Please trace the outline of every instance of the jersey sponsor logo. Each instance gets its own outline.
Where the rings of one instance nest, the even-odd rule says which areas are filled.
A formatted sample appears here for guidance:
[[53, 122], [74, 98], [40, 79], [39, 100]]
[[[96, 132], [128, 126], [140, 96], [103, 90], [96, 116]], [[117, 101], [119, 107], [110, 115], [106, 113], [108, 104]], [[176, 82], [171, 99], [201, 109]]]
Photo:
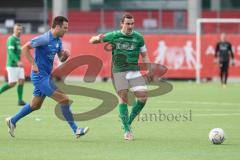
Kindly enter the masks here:
[[135, 43], [127, 42], [117, 42], [115, 43], [116, 47], [115, 45], [116, 49], [123, 50], [129, 50], [127, 51], [131, 50], [135, 50], [136, 48], [134, 44]]

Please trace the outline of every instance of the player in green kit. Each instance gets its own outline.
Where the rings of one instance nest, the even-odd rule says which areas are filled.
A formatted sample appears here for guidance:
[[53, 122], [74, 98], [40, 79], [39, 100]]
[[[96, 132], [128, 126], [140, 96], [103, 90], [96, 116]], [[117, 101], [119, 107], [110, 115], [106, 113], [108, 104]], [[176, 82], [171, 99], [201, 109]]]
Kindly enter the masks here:
[[[145, 80], [139, 70], [139, 63], [138, 65], [139, 56], [141, 56], [143, 62], [149, 64], [150, 62], [148, 57], [146, 53], [147, 50], [145, 45], [143, 36], [139, 33], [133, 30], [134, 28], [134, 18], [131, 14], [127, 13], [122, 16], [121, 22], [121, 30], [110, 32], [96, 36], [90, 37], [92, 38], [88, 41], [93, 44], [107, 42], [111, 43], [112, 47], [112, 65], [113, 81], [120, 100], [119, 107], [119, 111], [124, 130], [124, 139], [129, 140], [133, 140], [133, 134], [131, 129], [131, 125], [136, 116], [138, 115], [145, 105], [147, 100], [147, 88]], [[134, 92], [137, 99], [133, 105], [130, 115], [128, 112], [128, 95], [129, 89]], [[152, 74], [150, 67], [149, 68], [150, 73], [147, 78], [152, 79]]]
[[22, 98], [23, 96], [23, 88], [25, 76], [23, 67], [23, 63], [20, 60], [21, 50], [21, 46], [20, 37], [23, 29], [21, 25], [22, 24], [15, 24], [13, 30], [13, 35], [9, 36], [8, 40], [7, 41], [7, 60], [6, 67], [8, 75], [8, 83], [3, 84], [0, 88], [0, 94], [9, 89], [15, 86], [18, 81], [17, 91], [18, 97], [18, 105], [25, 105], [25, 103]]

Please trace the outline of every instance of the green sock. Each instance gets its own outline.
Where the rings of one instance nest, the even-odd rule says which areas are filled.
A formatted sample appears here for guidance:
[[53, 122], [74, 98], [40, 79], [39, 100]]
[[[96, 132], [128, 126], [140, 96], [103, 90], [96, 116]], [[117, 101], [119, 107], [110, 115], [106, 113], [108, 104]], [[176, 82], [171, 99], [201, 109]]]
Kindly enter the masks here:
[[18, 85], [17, 87], [18, 101], [22, 101], [23, 93], [23, 85]]
[[126, 131], [130, 131], [128, 123], [129, 118], [128, 117], [128, 108], [127, 104], [122, 104], [124, 103], [120, 104], [119, 103], [119, 108], [120, 118], [121, 118], [125, 133]]
[[7, 83], [3, 84], [3, 85], [0, 89], [0, 94], [9, 89], [10, 88], [11, 88], [9, 84]]
[[135, 118], [141, 111], [145, 105], [145, 103], [138, 100], [136, 101], [138, 102], [135, 102], [132, 108], [132, 109], [129, 119], [128, 124], [131, 125], [131, 124]]

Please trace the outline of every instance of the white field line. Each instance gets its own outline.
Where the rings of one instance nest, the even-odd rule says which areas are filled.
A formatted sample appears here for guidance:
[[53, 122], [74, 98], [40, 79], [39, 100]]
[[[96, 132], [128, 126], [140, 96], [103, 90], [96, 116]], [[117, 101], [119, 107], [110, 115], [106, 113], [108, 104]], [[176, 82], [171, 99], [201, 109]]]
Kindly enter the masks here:
[[240, 108], [240, 103], [236, 103], [222, 102], [224, 103], [215, 102], [199, 101], [159, 101], [159, 103], [175, 104], [189, 104], [204, 105], [214, 105], [229, 106], [239, 106]]

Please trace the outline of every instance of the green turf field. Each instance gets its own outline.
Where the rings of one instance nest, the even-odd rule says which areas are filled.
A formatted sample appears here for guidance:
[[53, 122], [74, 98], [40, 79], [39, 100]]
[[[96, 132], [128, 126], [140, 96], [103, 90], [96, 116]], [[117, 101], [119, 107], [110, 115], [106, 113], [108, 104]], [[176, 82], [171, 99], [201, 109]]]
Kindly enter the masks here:
[[[172, 160], [227, 160], [240, 160], [240, 86], [238, 83], [228, 85], [227, 88], [223, 88], [217, 83], [207, 83], [198, 85], [194, 83], [184, 83], [172, 83], [174, 89], [169, 93], [162, 96], [150, 98], [140, 117], [133, 123], [133, 128], [135, 139], [134, 141], [127, 141], [123, 140], [123, 133], [118, 116], [117, 109], [99, 118], [84, 122], [77, 123], [82, 126], [90, 126], [90, 131], [86, 136], [79, 139], [75, 139], [66, 123], [56, 118], [54, 114], [54, 108], [55, 102], [47, 98], [42, 109], [23, 119], [17, 125], [16, 138], [12, 138], [8, 135], [6, 126], [4, 122], [5, 117], [9, 116], [17, 112], [19, 108], [16, 104], [16, 88], [8, 91], [0, 96], [1, 107], [0, 108], [1, 119], [0, 126], [0, 160], [71, 160], [94, 160], [98, 159], [107, 160], [155, 160], [159, 159]], [[74, 101], [72, 110], [75, 112], [83, 112], [94, 108], [101, 101], [79, 96], [70, 96]], [[226, 141], [221, 145], [212, 145], [208, 140], [208, 134], [211, 129], [218, 127], [223, 128], [226, 134]], [[111, 83], [96, 83], [83, 85], [107, 91], [114, 93]], [[28, 101], [31, 99], [32, 91], [32, 86], [29, 82], [25, 88], [24, 100]], [[180, 119], [159, 119], [159, 112], [168, 115], [181, 115]]]

